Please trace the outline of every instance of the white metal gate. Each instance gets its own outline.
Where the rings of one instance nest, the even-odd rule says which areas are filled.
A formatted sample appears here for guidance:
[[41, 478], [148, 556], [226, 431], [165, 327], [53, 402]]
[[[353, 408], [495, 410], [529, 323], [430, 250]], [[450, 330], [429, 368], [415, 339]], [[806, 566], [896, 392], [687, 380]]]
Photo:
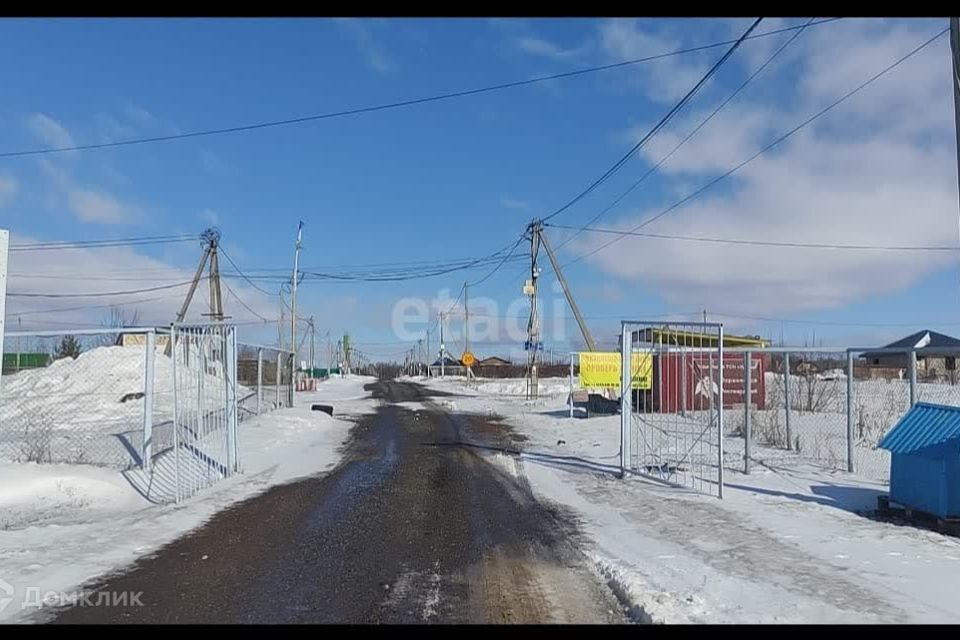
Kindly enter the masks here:
[[624, 321], [622, 325], [621, 348], [621, 465], [623, 469], [718, 497], [723, 496], [723, 385], [724, 365], [722, 324], [712, 323], [664, 323]]
[[190, 496], [239, 470], [237, 434], [237, 359], [235, 326], [220, 324], [203, 325], [174, 325], [172, 332], [172, 370], [173, 380], [172, 399], [174, 407], [174, 444], [175, 498], [177, 502]]

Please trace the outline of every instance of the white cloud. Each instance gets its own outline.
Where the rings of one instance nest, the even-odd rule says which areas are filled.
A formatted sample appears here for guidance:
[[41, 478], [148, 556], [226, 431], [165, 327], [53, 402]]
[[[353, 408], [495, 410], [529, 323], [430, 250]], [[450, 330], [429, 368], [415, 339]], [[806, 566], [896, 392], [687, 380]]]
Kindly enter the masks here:
[[550, 58], [557, 60], [565, 60], [577, 58], [582, 56], [590, 49], [591, 45], [589, 41], [575, 48], [563, 48], [547, 40], [538, 37], [524, 36], [516, 39], [515, 44], [521, 50], [532, 55]]
[[198, 215], [199, 220], [204, 223], [209, 225], [214, 226], [218, 225], [220, 221], [220, 217], [217, 211], [208, 208], [201, 211]]
[[11, 202], [15, 196], [18, 190], [18, 183], [12, 176], [6, 175], [0, 175], [0, 208], [3, 208]]
[[76, 146], [73, 138], [69, 131], [58, 121], [42, 113], [33, 113], [27, 119], [27, 126], [34, 135], [47, 144], [52, 147], [60, 148]]
[[530, 209], [530, 205], [524, 201], [508, 197], [501, 197], [501, 204], [505, 208], [518, 210], [525, 211]]
[[[644, 229], [654, 233], [762, 240], [856, 244], [957, 245], [956, 158], [953, 133], [949, 56], [943, 39], [713, 189]], [[903, 289], [935, 271], [958, 266], [958, 256], [945, 252], [896, 252], [796, 249], [712, 244], [628, 237], [588, 259], [604, 272], [629, 280], [639, 281], [674, 304], [743, 313], [810, 310], [837, 307]], [[747, 97], [728, 106], [663, 167], [667, 189], [677, 180], [701, 185], [746, 159], [778, 135], [853, 88], [933, 34], [930, 23], [825, 25], [796, 40], [802, 82], [778, 80], [784, 95], [781, 105]], [[644, 151], [649, 162], [658, 160], [708, 112], [704, 110], [681, 119]], [[660, 204], [622, 215], [615, 227], [630, 228], [674, 202], [666, 192]], [[609, 241], [612, 236], [583, 234], [569, 245], [580, 256]]]
[[[674, 102], [692, 88], [708, 69], [707, 64], [691, 61], [689, 56], [685, 58], [679, 56], [665, 58], [635, 66], [629, 77], [633, 85], [639, 88], [652, 100], [663, 103]], [[680, 38], [641, 28], [640, 20], [618, 18], [605, 21], [599, 27], [600, 46], [610, 59], [616, 61], [639, 58], [663, 53], [682, 48], [682, 42]], [[660, 26], [656, 21], [647, 20], [648, 26]]]
[[66, 195], [70, 209], [80, 221], [94, 223], [127, 223], [132, 221], [132, 217], [136, 214], [136, 209], [129, 205], [124, 204], [111, 195], [106, 193], [83, 188], [71, 188]]
[[396, 71], [398, 67], [396, 62], [377, 40], [373, 34], [371, 27], [374, 21], [368, 19], [350, 18], [336, 18], [334, 20], [341, 30], [345, 33], [355, 42], [366, 62], [372, 69], [380, 73]]

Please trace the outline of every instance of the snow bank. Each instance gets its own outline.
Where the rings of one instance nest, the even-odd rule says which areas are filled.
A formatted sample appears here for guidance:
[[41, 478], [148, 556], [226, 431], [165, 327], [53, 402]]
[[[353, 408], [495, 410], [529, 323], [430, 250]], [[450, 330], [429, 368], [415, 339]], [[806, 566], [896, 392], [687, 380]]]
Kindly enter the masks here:
[[[0, 609], [0, 622], [23, 621], [37, 610], [22, 607], [28, 588], [70, 592], [87, 581], [124, 566], [204, 523], [219, 510], [279, 484], [332, 469], [341, 459], [341, 448], [353, 423], [340, 417], [373, 412], [377, 404], [362, 388], [374, 379], [351, 375], [326, 381], [313, 392], [296, 394], [296, 407], [282, 409], [245, 420], [238, 427], [243, 473], [223, 481], [182, 504], [151, 504], [135, 487], [140, 485], [139, 471], [120, 472], [86, 465], [14, 463], [0, 463], [0, 581], [0, 605], [5, 595], [4, 582], [13, 588], [12, 601]], [[313, 402], [335, 404], [335, 417], [309, 410]]]

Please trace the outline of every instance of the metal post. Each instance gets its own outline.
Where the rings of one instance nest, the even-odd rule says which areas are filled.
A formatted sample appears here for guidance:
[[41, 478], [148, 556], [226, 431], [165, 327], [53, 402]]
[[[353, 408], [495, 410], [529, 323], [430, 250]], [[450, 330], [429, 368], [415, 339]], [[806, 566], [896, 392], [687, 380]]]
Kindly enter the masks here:
[[910, 407], [913, 407], [916, 402], [917, 376], [917, 367], [916, 350], [911, 349], [909, 353], [909, 385]]
[[288, 407], [294, 407], [295, 394], [294, 377], [294, 373], [296, 370], [296, 354], [290, 354], [290, 378], [291, 384], [289, 385], [288, 398]]
[[438, 312], [439, 320], [439, 330], [440, 352], [440, 376], [444, 378], [445, 372], [445, 349], [443, 335], [443, 311]]
[[[295, 258], [292, 281], [291, 308], [291, 347], [295, 357], [298, 351], [296, 339], [297, 307], [297, 285], [299, 257], [301, 249], [303, 222], [299, 222], [295, 253]], [[291, 377], [291, 387], [294, 381]]]
[[145, 363], [144, 397], [143, 441], [141, 466], [144, 470], [151, 466], [152, 451], [153, 402], [154, 382], [155, 333], [151, 331], [146, 334]]
[[723, 327], [722, 323], [718, 326], [719, 332], [719, 365], [718, 369], [719, 383], [718, 446], [718, 498], [723, 499], [724, 473], [724, 460], [723, 447], [724, 427], [723, 423], [724, 401], [724, 369], [723, 346]]
[[178, 389], [177, 368], [177, 327], [172, 326], [170, 336], [170, 345], [172, 359], [173, 409], [173, 427], [175, 478], [175, 502], [180, 503], [180, 450], [179, 441], [179, 410], [177, 387]]
[[278, 351], [277, 355], [276, 364], [275, 380], [276, 384], [276, 393], [275, 404], [276, 408], [281, 408], [281, 401], [280, 390], [282, 375], [282, 352]]
[[231, 474], [239, 471], [238, 447], [237, 442], [237, 367], [236, 338], [235, 327], [228, 327], [226, 331], [224, 348], [225, 364], [227, 418], [226, 422], [227, 432], [226, 436], [228, 473]]
[[262, 373], [263, 367], [262, 348], [258, 348], [257, 351], [257, 415], [260, 415], [262, 410]]
[[751, 441], [752, 437], [751, 428], [751, 419], [752, 375], [751, 376], [752, 355], [749, 351], [744, 354], [744, 462], [744, 474], [750, 474], [751, 456]]
[[853, 422], [853, 408], [854, 398], [853, 394], [854, 388], [853, 352], [848, 350], [847, 355], [847, 456], [847, 472], [854, 473], [854, 456], [853, 437], [854, 433]]
[[632, 336], [629, 325], [623, 322], [621, 337], [621, 430], [620, 457], [621, 477], [624, 476], [629, 465], [629, 457], [631, 449], [631, 423], [632, 419], [631, 396], [632, 387], [630, 376], [631, 372]]
[[953, 80], [955, 115], [955, 133], [957, 146], [958, 174], [958, 179], [960, 179], [960, 18], [953, 16], [950, 20], [950, 36]]
[[785, 405], [785, 422], [786, 448], [789, 452], [793, 448], [791, 428], [791, 410], [790, 403], [791, 387], [790, 358], [789, 353], [785, 353], [783, 358], [784, 368], [784, 383]]
[[570, 392], [569, 397], [569, 408], [570, 412], [569, 417], [574, 418], [574, 384], [573, 380], [574, 374], [574, 353], [570, 353], [569, 383], [569, 388]]

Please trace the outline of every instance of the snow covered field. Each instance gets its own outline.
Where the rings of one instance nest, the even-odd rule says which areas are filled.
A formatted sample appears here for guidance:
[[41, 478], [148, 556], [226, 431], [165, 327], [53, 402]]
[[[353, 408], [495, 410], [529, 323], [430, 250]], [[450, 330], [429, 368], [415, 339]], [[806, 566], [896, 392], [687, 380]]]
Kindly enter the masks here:
[[[520, 468], [540, 497], [566, 505], [578, 514], [591, 541], [590, 552], [599, 570], [657, 621], [729, 623], [748, 622], [892, 622], [960, 622], [960, 606], [953, 588], [960, 565], [960, 540], [929, 531], [875, 521], [864, 515], [876, 507], [876, 499], [887, 487], [840, 471], [829, 471], [796, 461], [789, 465], [755, 465], [751, 475], [727, 470], [725, 500], [667, 487], [639, 477], [617, 478], [602, 469], [618, 466], [619, 416], [569, 419], [566, 401], [567, 379], [541, 384], [541, 397], [532, 401], [498, 394], [500, 390], [517, 388], [523, 381], [470, 382], [449, 378], [427, 380], [429, 386], [458, 395], [436, 399], [452, 410], [498, 415], [526, 437]], [[550, 459], [556, 455], [585, 457], [590, 464]]]
[[[180, 505], [156, 505], [141, 497], [131, 476], [108, 468], [72, 464], [0, 463], [0, 622], [20, 620], [37, 611], [35, 607], [23, 609], [22, 604], [30, 589], [70, 593], [84, 582], [129, 563], [198, 526], [224, 507], [263, 491], [269, 487], [333, 468], [340, 459], [340, 447], [353, 423], [340, 417], [373, 412], [376, 403], [362, 388], [374, 379], [351, 376], [327, 380], [314, 392], [297, 394], [297, 405], [244, 420], [239, 428], [243, 473], [226, 480]], [[335, 417], [309, 410], [312, 401], [334, 404]]]

